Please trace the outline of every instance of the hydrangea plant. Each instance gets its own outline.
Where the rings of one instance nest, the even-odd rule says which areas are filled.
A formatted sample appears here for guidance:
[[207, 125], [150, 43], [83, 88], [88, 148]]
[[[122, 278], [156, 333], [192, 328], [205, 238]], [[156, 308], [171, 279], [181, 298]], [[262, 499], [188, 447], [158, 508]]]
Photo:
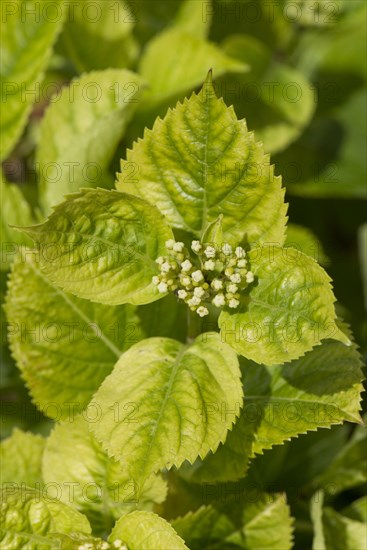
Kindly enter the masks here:
[[[232, 518], [233, 501], [221, 507], [211, 496], [201, 508], [194, 489], [181, 515], [168, 522], [153, 512], [161, 510], [167, 519], [170, 499], [177, 492], [185, 502], [187, 484], [205, 488], [244, 479], [251, 457], [298, 434], [348, 420], [359, 423], [360, 360], [347, 326], [337, 318], [330, 278], [317, 261], [286, 242], [287, 221], [284, 189], [261, 145], [229, 106], [216, 96], [210, 72], [200, 92], [181, 102], [137, 141], [122, 162], [114, 190], [84, 188], [67, 196], [42, 224], [19, 229], [35, 242], [33, 250], [25, 249], [12, 268], [6, 305], [9, 321], [15, 324], [24, 318], [24, 308], [34, 320], [42, 316], [69, 325], [76, 316], [88, 323], [95, 335], [87, 343], [75, 325], [76, 344], [68, 353], [65, 341], [53, 348], [52, 333], [40, 343], [27, 341], [10, 332], [11, 349], [38, 407], [59, 421], [45, 443], [42, 438], [26, 442], [39, 449], [26, 498], [15, 499], [15, 487], [5, 487], [4, 522], [9, 529], [2, 541], [6, 548], [31, 547], [92, 549], [245, 548], [292, 548], [292, 519], [283, 496], [264, 493], [252, 504], [241, 505], [240, 517]], [[33, 436], [19, 432], [8, 440], [5, 455]], [[112, 326], [120, 330], [131, 325], [138, 328], [134, 344], [119, 333], [108, 334]], [[54, 503], [44, 498], [42, 487], [55, 483], [61, 492]], [[89, 499], [83, 489], [96, 483], [104, 490]], [[14, 514], [25, 515], [22, 529], [12, 528]], [[41, 293], [39, 302], [29, 305], [29, 291]], [[289, 405], [301, 413], [290, 420]], [[107, 542], [96, 537], [111, 532]], [[49, 519], [37, 524], [40, 512]], [[261, 528], [253, 529], [252, 520], [260, 521]], [[256, 417], [247, 416], [255, 406]]]
[[[1, 6], [1, 66], [3, 111], [0, 124], [2, 173], [0, 187], [2, 205], [1, 234], [0, 293], [6, 315], [2, 345], [0, 388], [2, 392], [0, 460], [1, 466], [0, 547], [5, 550], [160, 550], [299, 549], [360, 550], [366, 549], [365, 430], [360, 413], [362, 384], [361, 358], [349, 326], [340, 316], [350, 319], [360, 341], [366, 328], [359, 320], [358, 285], [357, 254], [349, 250], [361, 218], [365, 188], [364, 136], [365, 82], [365, 2], [196, 0], [153, 1], [149, 0], [3, 0]], [[359, 230], [361, 267], [367, 274], [366, 249], [367, 234], [365, 225]], [[359, 198], [328, 207], [317, 197]], [[338, 294], [349, 310], [336, 303], [326, 266], [333, 275]], [[286, 186], [291, 219], [308, 227], [287, 223]], [[328, 260], [311, 226], [327, 245]]]

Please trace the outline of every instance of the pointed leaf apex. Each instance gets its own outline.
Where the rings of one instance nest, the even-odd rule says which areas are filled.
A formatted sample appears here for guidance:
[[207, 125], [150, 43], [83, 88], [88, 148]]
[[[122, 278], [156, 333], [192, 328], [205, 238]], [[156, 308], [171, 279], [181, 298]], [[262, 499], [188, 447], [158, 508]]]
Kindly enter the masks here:
[[213, 70], [211, 67], [208, 72], [206, 77], [204, 85], [205, 84], [212, 84], [213, 80]]
[[349, 338], [343, 331], [338, 328], [336, 334], [332, 336], [333, 339], [339, 341], [347, 346], [352, 346], [353, 343]]

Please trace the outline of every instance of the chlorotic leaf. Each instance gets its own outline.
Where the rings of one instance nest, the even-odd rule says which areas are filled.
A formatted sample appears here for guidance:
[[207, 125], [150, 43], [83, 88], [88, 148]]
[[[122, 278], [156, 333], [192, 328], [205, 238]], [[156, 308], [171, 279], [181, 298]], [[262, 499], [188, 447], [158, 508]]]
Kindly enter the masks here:
[[20, 430], [16, 428], [12, 432], [11, 436], [0, 442], [1, 479], [2, 483], [15, 484], [19, 486], [23, 484], [29, 487], [39, 487], [42, 483], [42, 473], [41, 469], [43, 452], [44, 452], [45, 440], [42, 436]]
[[158, 273], [157, 265], [155, 261], [165, 250], [165, 241], [172, 238], [172, 232], [163, 217], [155, 207], [136, 197], [115, 191], [83, 189], [81, 192], [70, 195], [65, 202], [57, 206], [44, 224], [23, 229], [36, 243], [40, 251], [40, 266], [44, 274], [55, 284], [79, 297], [106, 304], [113, 305], [125, 303], [142, 304], [151, 302], [161, 297], [156, 287], [152, 282], [152, 277]]
[[350, 340], [338, 327], [335, 321], [336, 317], [334, 305], [335, 300], [328, 275], [315, 261], [298, 250], [291, 248], [282, 248], [269, 246], [251, 250], [248, 256], [255, 279], [255, 285], [244, 300], [238, 312], [223, 311], [219, 317], [222, 339], [232, 346], [236, 351], [247, 358], [266, 365], [280, 364], [297, 358], [321, 343], [321, 340], [330, 337], [350, 345]]
[[[134, 16], [128, 3], [111, 0], [98, 0], [89, 5], [84, 5], [77, 0], [72, 0], [66, 4], [69, 9], [67, 20], [60, 38], [65, 52], [72, 60], [77, 69], [82, 73], [94, 70], [100, 70], [110, 68], [123, 68], [130, 67], [137, 57], [139, 48], [132, 34], [134, 23]], [[98, 48], [94, 47], [98, 42]]]
[[[122, 515], [136, 509], [152, 510], [154, 503], [162, 503], [166, 496], [166, 484], [161, 477], [153, 475], [138, 492], [135, 482], [127, 473], [123, 463], [114, 461], [107, 456], [89, 430], [88, 421], [79, 414], [73, 422], [67, 421], [58, 424], [48, 438], [43, 461], [43, 475], [45, 483], [56, 484], [60, 488], [59, 499], [66, 504], [70, 503], [70, 491], [73, 483], [72, 498], [72, 505], [87, 515], [95, 529], [105, 530], [108, 522], [113, 523], [113, 518], [117, 519]], [[78, 447], [78, 453], [73, 452]]]
[[6, 488], [2, 490], [1, 499], [0, 543], [2, 548], [17, 549], [23, 548], [29, 550], [55, 550], [54, 533], [68, 534], [77, 531], [86, 535], [91, 534], [91, 527], [86, 517], [71, 507], [54, 499], [45, 498], [42, 493], [30, 488]]
[[16, 144], [26, 124], [28, 116], [39, 91], [39, 83], [42, 78], [52, 51], [52, 46], [63, 24], [62, 0], [51, 1], [46, 0], [41, 4], [36, 0], [4, 0], [2, 4], [1, 33], [2, 38], [1, 59], [2, 102], [6, 102], [6, 108], [2, 109], [2, 113], [0, 129], [1, 133], [1, 141], [0, 160], [5, 159]]
[[1, 270], [7, 270], [16, 256], [19, 245], [29, 245], [30, 241], [28, 237], [13, 230], [10, 225], [27, 225], [32, 224], [33, 220], [30, 208], [19, 187], [15, 184], [7, 183], [1, 173], [0, 178], [0, 192], [2, 211], [0, 230], [1, 260], [0, 265]]
[[[132, 306], [109, 307], [76, 298], [56, 287], [43, 275], [37, 263], [37, 254], [27, 251], [18, 261], [14, 262], [8, 285], [5, 308], [7, 315], [9, 341], [13, 355], [31, 393], [33, 400], [46, 416], [57, 418], [68, 417], [85, 408], [92, 396], [103, 380], [112, 370], [122, 351], [142, 338], [139, 322]], [[38, 298], [30, 301], [30, 296]]]
[[[215, 44], [206, 41], [177, 26], [167, 30], [154, 37], [148, 44], [140, 61], [139, 72], [149, 84], [149, 91], [145, 98], [145, 106], [162, 102], [172, 97], [176, 97], [183, 93], [194, 88], [203, 82], [209, 69], [212, 68], [217, 76], [229, 72], [243, 72], [248, 70], [248, 66], [242, 62], [226, 55]], [[184, 43], [186, 48], [181, 48]]]
[[40, 201], [47, 215], [53, 206], [59, 203], [65, 194], [77, 191], [81, 187], [109, 186], [111, 182], [106, 172], [111, 159], [129, 121], [138, 104], [141, 91], [143, 86], [141, 78], [136, 74], [126, 70], [111, 69], [104, 71], [88, 73], [72, 81], [69, 86], [64, 88], [58, 100], [49, 106], [40, 126], [40, 136], [37, 157], [40, 181]]
[[237, 357], [230, 347], [222, 343], [217, 333], [207, 333], [197, 338], [193, 345], [187, 347], [174, 340], [166, 338], [151, 338], [138, 343], [121, 356], [113, 372], [100, 387], [91, 403], [100, 410], [99, 420], [91, 425], [91, 429], [111, 455], [124, 461], [132, 478], [139, 484], [154, 472], [166, 467], [179, 466], [187, 459], [190, 463], [199, 456], [204, 457], [210, 450], [214, 451], [225, 438], [239, 412], [242, 402], [242, 393]]
[[195, 482], [212, 481], [234, 481], [244, 476], [248, 466], [249, 458], [302, 433], [319, 428], [324, 428], [347, 421], [361, 423], [361, 418], [359, 412], [363, 378], [361, 358], [354, 345], [349, 347], [334, 340], [325, 340], [323, 344], [288, 364], [268, 367], [254, 363], [245, 359], [241, 359], [241, 365], [244, 388], [244, 404], [240, 416], [226, 440], [213, 455], [209, 455], [202, 461], [198, 461], [191, 467], [179, 470], [183, 476]]
[[222, 220], [224, 216], [220, 215], [217, 220], [209, 224], [204, 233], [202, 237], [202, 242], [206, 244], [211, 244], [216, 247], [220, 247], [224, 244], [224, 239], [222, 225]]
[[54, 550], [76, 550], [81, 548], [85, 550], [105, 550], [109, 548], [106, 544], [105, 540], [100, 538], [94, 537], [78, 532], [73, 532], [70, 534], [52, 534], [51, 537], [53, 545], [52, 548]]
[[108, 540], [112, 543], [118, 540], [125, 544], [129, 550], [158, 550], [156, 549], [189, 550], [183, 541], [177, 534], [169, 523], [157, 515], [151, 512], [139, 511], [135, 511], [119, 519], [116, 524]]
[[209, 33], [213, 12], [212, 0], [185, 0], [181, 5], [179, 10], [176, 16], [174, 24], [186, 32], [197, 38], [205, 39]]
[[285, 245], [285, 247], [291, 247], [301, 251], [308, 256], [310, 256], [319, 263], [324, 266], [328, 264], [329, 260], [325, 253], [321, 243], [317, 236], [308, 228], [294, 224], [287, 224], [287, 235]]
[[[174, 110], [169, 110], [164, 120], [157, 119], [152, 130], [146, 130], [143, 139], [134, 144], [133, 149], [127, 152], [127, 160], [122, 162], [116, 185], [118, 189], [141, 196], [158, 207], [172, 225], [201, 237], [208, 224], [216, 220], [222, 214], [223, 233], [226, 240], [235, 244], [245, 239], [249, 242], [274, 242], [283, 245], [286, 219], [286, 207], [280, 178], [275, 176], [268, 156], [264, 154], [261, 144], [255, 142], [253, 133], [248, 132], [245, 121], [238, 121], [232, 108], [227, 108], [222, 99], [216, 98], [210, 75], [200, 93], [192, 95], [190, 99], [178, 104]], [[131, 166], [135, 166], [135, 176], [131, 178]]]

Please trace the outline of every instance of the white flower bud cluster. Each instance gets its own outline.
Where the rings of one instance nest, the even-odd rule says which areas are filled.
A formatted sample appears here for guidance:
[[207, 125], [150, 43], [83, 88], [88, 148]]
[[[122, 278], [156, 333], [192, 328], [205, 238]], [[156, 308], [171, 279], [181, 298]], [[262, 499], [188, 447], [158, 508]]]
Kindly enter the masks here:
[[160, 274], [153, 277], [152, 282], [157, 286], [159, 293], [173, 292], [193, 310], [201, 317], [208, 315], [209, 311], [205, 304], [211, 303], [218, 308], [225, 307], [236, 309], [240, 303], [240, 291], [244, 289], [255, 280], [253, 273], [247, 269], [246, 251], [240, 245], [233, 250], [232, 246], [225, 242], [220, 249], [209, 244], [204, 246], [200, 241], [194, 240], [191, 244], [191, 248], [196, 257], [191, 257], [183, 242], [177, 242], [172, 239], [165, 242], [168, 255], [159, 257], [156, 261], [160, 269]]

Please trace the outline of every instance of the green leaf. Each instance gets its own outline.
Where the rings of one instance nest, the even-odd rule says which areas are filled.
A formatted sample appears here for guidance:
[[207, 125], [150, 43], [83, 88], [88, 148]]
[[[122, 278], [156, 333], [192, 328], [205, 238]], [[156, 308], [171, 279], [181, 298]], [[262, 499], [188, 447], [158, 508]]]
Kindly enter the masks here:
[[182, 3], [175, 19], [174, 24], [186, 32], [197, 38], [205, 39], [209, 34], [213, 11], [212, 0], [184, 0]]
[[140, 43], [144, 44], [150, 40], [155, 35], [160, 32], [174, 21], [177, 14], [182, 4], [182, 0], [170, 0], [170, 2], [160, 3], [162, 2], [152, 2], [145, 0], [135, 0], [134, 3], [130, 3], [130, 7], [133, 11], [135, 17], [136, 25], [134, 29], [134, 33], [137, 37]]
[[6, 270], [10, 268], [11, 263], [15, 257], [18, 246], [30, 244], [29, 238], [13, 230], [9, 225], [27, 225], [33, 223], [33, 219], [30, 208], [19, 187], [15, 184], [7, 183], [1, 172], [0, 179], [0, 192], [2, 211], [0, 230], [1, 260], [0, 264], [1, 270]]
[[[73, 506], [87, 515], [96, 530], [103, 532], [107, 528], [108, 524], [113, 525], [113, 518], [117, 519], [122, 515], [136, 509], [152, 510], [154, 503], [164, 502], [166, 495], [166, 484], [160, 476], [152, 476], [142, 488], [138, 491], [134, 480], [129, 476], [123, 463], [114, 461], [108, 457], [90, 431], [88, 423], [84, 416], [77, 415], [72, 423], [67, 420], [57, 425], [47, 440], [43, 463], [43, 475], [45, 483], [56, 484], [59, 488], [59, 499], [66, 504], [72, 502]], [[79, 453], [74, 453], [77, 447]]]
[[3, 549], [51, 550], [55, 549], [53, 534], [58, 533], [67, 534], [77, 531], [86, 535], [91, 534], [91, 528], [86, 517], [74, 509], [56, 500], [46, 498], [42, 493], [30, 488], [8, 488], [2, 489], [1, 500], [0, 542]]
[[179, 537], [170, 524], [162, 518], [151, 512], [136, 511], [124, 516], [118, 520], [108, 540], [112, 543], [119, 540], [126, 544], [129, 550], [154, 550], [161, 549], [188, 550], [183, 540]]
[[247, 550], [270, 549], [279, 550], [289, 550], [292, 546], [292, 520], [284, 495], [277, 495], [257, 494], [256, 502], [247, 502], [244, 507], [242, 503], [236, 505], [244, 509], [236, 511], [240, 513], [240, 521], [235, 524], [227, 515], [211, 506], [204, 506], [194, 512], [190, 512], [185, 516], [172, 521], [173, 526], [180, 536], [185, 539], [191, 550], [200, 550], [207, 547], [212, 549], [231, 548], [241, 548]]
[[51, 536], [53, 545], [52, 548], [54, 550], [58, 549], [61, 550], [74, 550], [82, 548], [83, 549], [103, 550], [106, 548], [104, 539], [94, 537], [82, 534], [82, 533], [73, 532], [72, 534], [54, 534]]
[[242, 392], [237, 357], [230, 347], [220, 341], [219, 334], [207, 333], [197, 338], [193, 345], [187, 347], [174, 340], [166, 338], [151, 338], [135, 345], [121, 356], [112, 374], [106, 379], [97, 392], [92, 402], [100, 411], [100, 419], [90, 427], [111, 455], [126, 462], [131, 477], [138, 482], [143, 482], [152, 473], [164, 468], [179, 466], [187, 459], [190, 463], [199, 456], [204, 457], [210, 450], [214, 451], [225, 438], [239, 412], [242, 402]]
[[288, 550], [292, 549], [292, 525], [293, 521], [290, 515], [289, 507], [287, 506], [285, 495], [264, 495], [253, 503], [250, 503], [244, 507], [243, 518], [243, 526], [241, 534], [235, 534], [227, 540], [235, 542], [243, 540], [243, 548], [250, 550], [256, 550], [260, 548], [277, 550], [281, 549]]
[[144, 109], [149, 104], [155, 104], [184, 93], [203, 83], [209, 69], [213, 69], [215, 75], [219, 76], [227, 72], [243, 72], [248, 70], [248, 66], [242, 62], [232, 58], [223, 53], [215, 44], [206, 41], [188, 31], [177, 26], [164, 31], [153, 38], [147, 45], [139, 64], [139, 72], [150, 85], [149, 90], [146, 95]]
[[221, 214], [216, 221], [209, 224], [204, 233], [202, 237], [202, 242], [206, 244], [211, 244], [217, 247], [221, 247], [224, 242], [223, 230], [222, 225], [223, 215]]
[[30, 487], [35, 487], [38, 483], [38, 488], [42, 481], [41, 463], [45, 444], [45, 440], [42, 436], [33, 434], [29, 432], [24, 432], [15, 428], [10, 437], [0, 442], [0, 462], [2, 466], [1, 477], [2, 483], [8, 483], [20, 485], [24, 484]]
[[[1, 101], [6, 101], [6, 108], [2, 109], [1, 126], [0, 124], [1, 140], [0, 160], [5, 159], [16, 144], [25, 126], [34, 101], [37, 100], [37, 91], [51, 54], [53, 44], [63, 24], [63, 13], [61, 0], [52, 1], [46, 0], [42, 3], [42, 10], [37, 0], [3, 0], [2, 5], [1, 33], [2, 39], [1, 60], [0, 58], [2, 88], [4, 95]], [[36, 14], [31, 15], [31, 11]]]
[[321, 243], [317, 236], [308, 228], [294, 224], [287, 224], [287, 235], [285, 245], [285, 247], [293, 247], [307, 255], [312, 257], [312, 258], [323, 266], [328, 265], [329, 260], [325, 253]]
[[318, 477], [317, 481], [324, 489], [326, 494], [331, 493], [332, 495], [359, 485], [363, 486], [367, 481], [367, 473], [365, 461], [367, 444], [367, 432], [365, 426], [357, 426], [351, 439], [336, 455], [333, 461], [325, 471]]
[[367, 309], [367, 223], [359, 227], [358, 233], [358, 242], [359, 254], [361, 270], [361, 275], [364, 294], [364, 301], [366, 311]]
[[228, 517], [211, 506], [203, 506], [194, 512], [188, 512], [185, 516], [176, 518], [171, 522], [174, 528], [177, 532], [187, 543], [191, 550], [200, 550], [203, 548], [215, 548], [225, 541], [227, 537], [236, 532], [236, 527], [232, 521]]
[[77, 296], [105, 304], [114, 305], [125, 303], [140, 304], [149, 303], [162, 297], [152, 282], [152, 277], [158, 273], [156, 259], [166, 251], [165, 242], [173, 237], [172, 232], [165, 220], [156, 208], [139, 198], [115, 191], [82, 189], [79, 193], [71, 194], [65, 202], [57, 206], [44, 224], [23, 229], [38, 245], [40, 252], [40, 266], [44, 274], [54, 283]]
[[[336, 24], [324, 29], [306, 33], [302, 37], [296, 52], [297, 64], [300, 70], [305, 74], [315, 77], [323, 73], [327, 74], [328, 81], [340, 85], [343, 78], [347, 75], [349, 80], [356, 76], [365, 82], [367, 78], [367, 62], [365, 49], [358, 46], [366, 41], [366, 28], [364, 22], [366, 18], [366, 3], [362, 2], [359, 7], [356, 2], [344, 2], [344, 7], [352, 5], [355, 9], [345, 13], [341, 21]], [[355, 40], [349, 40], [352, 35]]]
[[367, 169], [367, 163], [363, 145], [366, 139], [366, 128], [364, 123], [367, 113], [366, 103], [367, 99], [367, 93], [365, 89], [360, 89], [351, 95], [345, 103], [333, 113], [333, 120], [343, 129], [343, 138], [339, 149], [337, 158], [327, 163], [323, 170], [311, 179], [291, 184], [287, 186], [292, 194], [308, 197], [324, 197], [367, 198], [365, 182]]
[[[133, 150], [127, 152], [127, 160], [122, 162], [116, 185], [118, 189], [141, 196], [158, 207], [173, 227], [184, 229], [201, 238], [207, 226], [223, 213], [223, 232], [226, 239], [236, 244], [246, 238], [247, 242], [284, 242], [284, 228], [286, 221], [286, 207], [280, 178], [275, 176], [268, 156], [264, 154], [261, 144], [255, 142], [253, 134], [248, 132], [244, 121], [238, 121], [232, 108], [227, 108], [223, 101], [215, 96], [210, 76], [200, 92], [168, 112], [164, 120], [157, 119], [152, 130], [146, 130], [143, 139], [134, 144]], [[129, 177], [131, 165], [135, 167], [136, 178]]]
[[57, 204], [62, 200], [64, 195], [84, 187], [110, 186], [111, 180], [107, 173], [107, 169], [117, 146], [138, 104], [143, 85], [140, 76], [127, 70], [110, 69], [105, 71], [88, 73], [72, 81], [69, 87], [64, 88], [57, 102], [52, 103], [47, 110], [40, 127], [40, 134], [37, 158], [40, 181], [40, 202], [48, 215], [52, 206]]
[[326, 546], [326, 550], [365, 550], [367, 546], [367, 537], [366, 524], [363, 522], [356, 521], [346, 517], [331, 508], [328, 507], [323, 510], [323, 523]]
[[240, 354], [259, 363], [270, 365], [287, 362], [297, 358], [321, 343], [323, 339], [331, 337], [348, 345], [352, 343], [338, 327], [335, 321], [336, 317], [334, 305], [335, 298], [333, 294], [329, 276], [313, 259], [292, 248], [280, 248], [276, 246], [268, 246], [251, 250], [248, 256], [252, 271], [255, 276], [255, 283], [247, 298], [245, 297], [238, 313], [223, 310], [219, 320], [222, 338]]
[[314, 113], [316, 104], [316, 96], [311, 84], [299, 71], [279, 61], [275, 61], [271, 51], [261, 42], [251, 35], [234, 35], [227, 38], [223, 44], [223, 50], [228, 55], [241, 61], [251, 66], [251, 71], [244, 75], [238, 75], [235, 80], [231, 75], [226, 81], [221, 80], [218, 84], [220, 88], [223, 83], [224, 99], [232, 102], [238, 118], [246, 117], [248, 127], [255, 131], [256, 138], [263, 142], [264, 150], [269, 153], [275, 153], [285, 148], [299, 136], [311, 119]]
[[367, 496], [363, 496], [350, 504], [349, 506], [343, 509], [343, 515], [355, 520], [367, 523]]
[[[11, 349], [34, 400], [47, 416], [57, 418], [73, 416], [74, 412], [84, 409], [103, 380], [112, 370], [115, 363], [123, 351], [142, 337], [138, 320], [131, 306], [109, 307], [76, 298], [56, 287], [41, 272], [37, 262], [37, 253], [27, 252], [13, 266], [8, 285], [5, 310], [7, 314], [8, 332]], [[36, 300], [30, 300], [30, 296], [37, 296]]]
[[313, 525], [314, 533], [313, 543], [312, 546], [312, 550], [327, 550], [324, 536], [322, 520], [323, 510], [323, 506], [324, 496], [323, 491], [319, 490], [311, 497], [310, 506], [310, 513]]
[[157, 336], [173, 338], [186, 344], [188, 329], [188, 312], [187, 305], [177, 299], [173, 294], [169, 294], [165, 298], [146, 305], [138, 306], [136, 313], [139, 319], [142, 331], [145, 337], [153, 337]]
[[[363, 517], [366, 513], [364, 510], [361, 516], [357, 515], [357, 518], [351, 518], [337, 512], [330, 507], [323, 508], [324, 495], [323, 491], [318, 491], [311, 497], [311, 515], [314, 531], [313, 550], [365, 550], [367, 543], [367, 539], [366, 524]], [[356, 503], [357, 509], [365, 502], [365, 497]], [[350, 513], [347, 507], [346, 514]]]
[[112, 0], [97, 0], [90, 4], [83, 5], [79, 0], [72, 0], [65, 5], [69, 8], [67, 20], [61, 36], [62, 45], [65, 53], [72, 60], [79, 73], [110, 68], [123, 68], [130, 67], [138, 55], [139, 47], [132, 35], [134, 23], [134, 16], [130, 9], [129, 4], [122, 1], [116, 2]]
[[247, 470], [249, 458], [302, 433], [335, 424], [340, 424], [344, 421], [362, 422], [359, 414], [363, 375], [361, 368], [361, 358], [355, 346], [348, 347], [334, 340], [326, 340], [323, 344], [288, 364], [268, 367], [242, 359], [241, 366], [244, 389], [244, 405], [239, 418], [227, 438], [214, 455], [210, 455], [202, 462], [197, 461], [192, 467], [182, 471], [182, 475], [195, 482], [210, 481], [234, 481], [244, 476]]

